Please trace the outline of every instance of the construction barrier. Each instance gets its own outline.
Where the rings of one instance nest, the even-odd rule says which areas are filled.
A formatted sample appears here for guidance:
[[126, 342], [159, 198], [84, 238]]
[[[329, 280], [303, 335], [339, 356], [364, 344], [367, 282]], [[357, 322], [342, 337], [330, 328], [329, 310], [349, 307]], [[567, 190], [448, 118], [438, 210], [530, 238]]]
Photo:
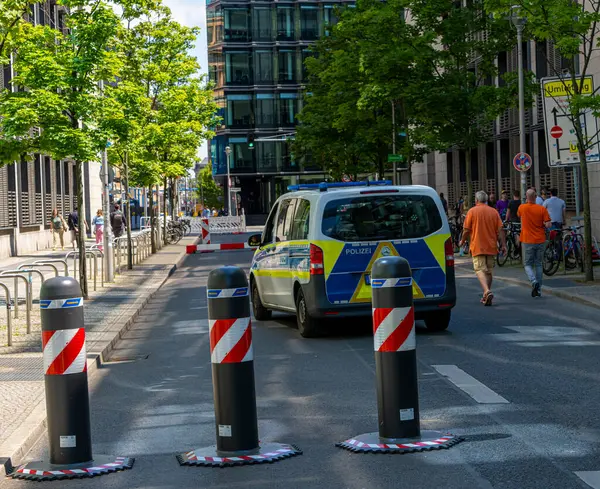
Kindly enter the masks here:
[[186, 245], [186, 254], [193, 254], [197, 252], [218, 251], [229, 250], [252, 249], [256, 249], [256, 246], [251, 246], [247, 243], [217, 243], [213, 244]]
[[197, 217], [190, 220], [190, 224], [193, 232], [200, 234], [204, 232], [211, 234], [240, 234], [246, 232], [246, 224], [245, 215], [239, 216], [228, 216], [204, 218]]
[[270, 463], [303, 453], [296, 446], [286, 444], [259, 441], [255, 387], [254, 362], [248, 280], [244, 271], [240, 267], [227, 266], [210, 271], [207, 283], [208, 313], [216, 431], [216, 446], [210, 446], [193, 450], [177, 455], [180, 465], [188, 465], [218, 467], [263, 463]]
[[421, 431], [419, 413], [415, 328], [411, 270], [408, 261], [402, 257], [388, 256], [377, 260], [372, 267], [371, 282], [373, 301], [373, 322], [379, 431], [355, 436], [336, 445], [354, 452], [395, 453], [403, 453], [448, 448], [463, 440], [455, 435], [433, 431]]
[[55, 277], [44, 282], [40, 292], [43, 361], [49, 447], [49, 461], [32, 462], [19, 466], [10, 474], [13, 478], [41, 481], [90, 477], [131, 468], [134, 462], [134, 458], [109, 456], [92, 456], [92, 449], [85, 335], [83, 300], [79, 283], [71, 277]]

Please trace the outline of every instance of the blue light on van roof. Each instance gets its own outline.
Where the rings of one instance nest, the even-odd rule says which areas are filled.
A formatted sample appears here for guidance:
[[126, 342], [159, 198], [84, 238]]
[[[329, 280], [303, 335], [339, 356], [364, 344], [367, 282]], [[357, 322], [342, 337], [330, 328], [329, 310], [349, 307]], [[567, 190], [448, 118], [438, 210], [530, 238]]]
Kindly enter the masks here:
[[307, 184], [289, 185], [287, 188], [288, 191], [311, 190], [319, 190], [323, 192], [331, 188], [363, 187], [373, 186], [392, 185], [392, 180], [380, 180], [378, 181], [371, 181], [349, 182], [323, 182], [316, 184]]

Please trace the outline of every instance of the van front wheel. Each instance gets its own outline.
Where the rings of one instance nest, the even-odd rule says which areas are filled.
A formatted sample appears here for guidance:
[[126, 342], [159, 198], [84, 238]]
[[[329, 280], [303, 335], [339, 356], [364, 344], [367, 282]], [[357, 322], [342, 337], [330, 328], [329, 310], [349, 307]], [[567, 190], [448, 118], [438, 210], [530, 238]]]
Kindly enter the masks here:
[[427, 315], [424, 319], [426, 327], [430, 331], [436, 332], [443, 331], [447, 329], [449, 325], [451, 317], [451, 310], [449, 309], [447, 310], [441, 311], [427, 314]]
[[320, 331], [319, 325], [319, 321], [311, 316], [306, 306], [306, 301], [302, 289], [300, 289], [297, 294], [296, 301], [297, 324], [300, 335], [305, 338], [309, 338], [318, 336]]

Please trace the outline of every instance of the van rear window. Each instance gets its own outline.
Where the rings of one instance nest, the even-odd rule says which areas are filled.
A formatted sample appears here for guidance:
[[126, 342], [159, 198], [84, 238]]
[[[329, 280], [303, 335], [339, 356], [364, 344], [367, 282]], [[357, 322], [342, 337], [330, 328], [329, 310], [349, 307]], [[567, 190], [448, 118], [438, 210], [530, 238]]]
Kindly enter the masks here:
[[442, 219], [436, 204], [431, 197], [423, 195], [375, 195], [371, 196], [359, 196], [336, 200], [327, 203], [324, 210], [322, 224], [322, 231], [325, 235], [337, 240], [346, 241], [353, 241], [407, 239], [413, 239], [427, 236], [439, 230], [442, 226]]

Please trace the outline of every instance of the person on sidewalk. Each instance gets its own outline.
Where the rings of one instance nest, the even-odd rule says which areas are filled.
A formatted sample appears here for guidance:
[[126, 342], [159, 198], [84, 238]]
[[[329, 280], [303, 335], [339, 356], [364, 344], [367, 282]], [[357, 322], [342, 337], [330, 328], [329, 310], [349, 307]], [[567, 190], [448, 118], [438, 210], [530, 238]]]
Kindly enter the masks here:
[[470, 242], [470, 249], [473, 259], [474, 270], [483, 290], [482, 303], [487, 306], [492, 306], [493, 296], [491, 289], [493, 277], [492, 273], [495, 258], [498, 253], [498, 238], [501, 243], [501, 253], [507, 253], [506, 243], [502, 220], [495, 208], [488, 206], [488, 195], [483, 191], [478, 191], [475, 196], [476, 205], [468, 211], [463, 227], [463, 232], [460, 244], [461, 248], [469, 238]]
[[546, 238], [546, 230], [552, 226], [550, 217], [547, 209], [543, 206], [536, 203], [537, 195], [535, 189], [529, 189], [526, 194], [526, 203], [519, 207], [518, 214], [521, 219], [521, 242], [524, 255], [525, 271], [527, 276], [531, 283], [532, 288], [531, 297], [541, 297], [543, 273], [543, 255]]
[[52, 216], [51, 225], [53, 240], [53, 246], [52, 250], [56, 252], [58, 241], [60, 241], [60, 245], [62, 250], [64, 250], [64, 234], [68, 228], [67, 224], [62, 216], [58, 212], [58, 211], [55, 207], [52, 212]]
[[444, 196], [444, 193], [440, 193], [439, 195], [445, 212], [447, 216], [448, 214], [448, 203]]
[[[74, 249], [79, 249], [79, 219], [77, 207], [75, 206], [72, 212], [68, 216], [67, 221], [68, 225], [68, 229], [72, 232]], [[86, 220], [83, 217], [84, 230], [89, 230]]]
[[551, 221], [552, 225], [552, 229], [558, 230], [562, 229], [566, 222], [566, 206], [565, 201], [558, 197], [558, 192], [556, 188], [552, 188], [550, 191], [550, 198], [544, 201], [543, 205], [548, 211]]
[[93, 219], [92, 223], [93, 227], [93, 232], [95, 236], [97, 246], [100, 251], [103, 251], [103, 245], [104, 223], [103, 209], [98, 209], [96, 215]]
[[110, 222], [114, 237], [118, 238], [122, 235], [126, 228], [125, 218], [122, 212], [121, 212], [119, 204], [115, 204], [114, 210], [110, 215]]
[[496, 209], [503, 220], [506, 218], [506, 214], [508, 209], [509, 200], [509, 196], [507, 191], [505, 189], [501, 194], [501, 198], [496, 204]]

